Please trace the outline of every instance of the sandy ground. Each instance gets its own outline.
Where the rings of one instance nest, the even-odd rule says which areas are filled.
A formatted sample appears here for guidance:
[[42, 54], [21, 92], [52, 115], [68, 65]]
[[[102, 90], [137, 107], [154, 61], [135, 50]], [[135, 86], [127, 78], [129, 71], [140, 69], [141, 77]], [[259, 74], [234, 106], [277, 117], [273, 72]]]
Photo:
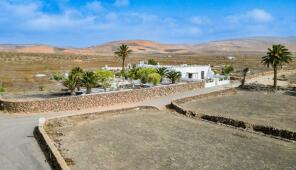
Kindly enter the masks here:
[[188, 102], [182, 105], [187, 109], [195, 111], [199, 113], [204, 113], [210, 115], [220, 115], [224, 117], [229, 117], [234, 119], [241, 120], [251, 123], [266, 125], [289, 130], [296, 131], [296, 96], [289, 95], [279, 92], [275, 93], [271, 92], [239, 91], [238, 94], [222, 96], [213, 98], [199, 100]]
[[296, 169], [296, 147], [295, 143], [290, 143], [233, 129], [201, 121], [197, 121], [178, 114], [167, 111], [160, 111], [149, 109], [142, 109], [118, 113], [110, 113], [97, 117], [91, 117], [87, 119], [74, 119], [64, 118], [59, 120], [59, 126], [56, 130], [63, 135], [56, 138], [61, 143], [62, 153], [64, 157], [73, 159], [75, 164], [70, 168], [75, 169], [139, 169]]
[[[278, 73], [278, 82], [277, 80], [278, 86], [286, 87], [291, 86], [296, 86], [296, 81], [295, 83], [296, 77], [296, 70], [292, 71], [294, 72], [288, 72], [290, 73], [285, 72], [281, 73]], [[268, 85], [273, 85], [273, 75], [269, 75], [271, 76], [264, 76], [258, 77], [254, 79], [248, 81], [245, 83], [254, 83]], [[282, 81], [282, 80], [284, 77], [288, 79], [286, 81]]]

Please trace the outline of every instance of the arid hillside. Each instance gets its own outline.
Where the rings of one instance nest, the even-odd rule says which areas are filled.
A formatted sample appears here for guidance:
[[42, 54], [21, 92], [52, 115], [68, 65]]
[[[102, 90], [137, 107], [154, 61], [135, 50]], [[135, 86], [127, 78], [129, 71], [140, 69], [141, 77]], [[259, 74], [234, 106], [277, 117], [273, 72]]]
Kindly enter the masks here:
[[113, 53], [121, 44], [126, 44], [132, 49], [134, 53], [145, 54], [165, 54], [167, 53], [184, 54], [232, 54], [233, 55], [241, 53], [246, 54], [252, 54], [265, 52], [272, 44], [282, 44], [284, 45], [293, 52], [296, 53], [296, 37], [253, 37], [249, 38], [245, 38], [226, 40], [214, 41], [206, 43], [194, 44], [166, 44], [152, 41], [144, 40], [130, 40], [116, 41], [107, 43], [100, 45], [93, 46], [86, 48], [62, 48], [54, 47], [46, 45], [8, 45], [6, 44], [0, 45], [0, 51], [12, 52], [33, 53], [48, 53], [53, 54], [57, 53], [62, 54], [73, 54], [96, 55], [109, 55]]

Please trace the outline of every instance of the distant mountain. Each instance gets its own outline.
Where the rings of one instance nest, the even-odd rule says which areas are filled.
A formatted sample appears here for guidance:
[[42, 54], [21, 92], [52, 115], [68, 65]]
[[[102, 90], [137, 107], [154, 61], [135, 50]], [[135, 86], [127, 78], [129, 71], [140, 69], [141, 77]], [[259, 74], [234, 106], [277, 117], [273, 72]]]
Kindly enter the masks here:
[[267, 48], [271, 47], [272, 44], [282, 44], [286, 46], [292, 52], [296, 53], [296, 36], [292, 37], [253, 37], [245, 38], [214, 41], [206, 43], [196, 44], [165, 44], [151, 41], [143, 40], [135, 40], [117, 41], [106, 43], [101, 45], [93, 46], [86, 48], [62, 48], [54, 47], [46, 45], [18, 45], [0, 44], [0, 51], [16, 52], [31, 53], [48, 53], [52, 54], [56, 53], [67, 54], [77, 54], [100, 55], [109, 55], [113, 53], [121, 44], [126, 44], [132, 49], [134, 53], [148, 54], [163, 53], [209, 53], [207, 54], [216, 53], [259, 53], [266, 52]]

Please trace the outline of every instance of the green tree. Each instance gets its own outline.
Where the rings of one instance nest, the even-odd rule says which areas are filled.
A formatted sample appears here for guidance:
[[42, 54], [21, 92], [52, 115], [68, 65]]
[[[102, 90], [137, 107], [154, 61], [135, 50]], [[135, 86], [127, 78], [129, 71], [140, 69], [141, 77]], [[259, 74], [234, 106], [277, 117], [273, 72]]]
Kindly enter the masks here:
[[97, 85], [97, 81], [98, 79], [95, 73], [90, 71], [87, 71], [86, 73], [85, 71], [82, 77], [81, 82], [84, 87], [86, 87], [86, 94], [90, 94], [91, 93], [91, 89]]
[[71, 74], [72, 74], [77, 77], [77, 82], [78, 80], [77, 85], [77, 90], [80, 91], [80, 87], [82, 84], [81, 80], [84, 73], [83, 69], [79, 67], [76, 67], [72, 69], [70, 73]]
[[106, 89], [110, 87], [113, 79], [114, 79], [114, 73], [112, 71], [104, 70], [97, 70], [95, 73], [98, 79], [99, 85], [102, 86], [105, 91], [106, 91]]
[[180, 80], [181, 76], [182, 76], [181, 73], [182, 72], [178, 72], [173, 70], [171, 72], [170, 70], [167, 74], [167, 79], [168, 77], [171, 81], [173, 85], [174, 83], [175, 85], [176, 81]]
[[225, 65], [223, 69], [224, 76], [225, 75], [227, 75], [234, 71], [234, 67], [231, 65]]
[[161, 76], [160, 82], [162, 82], [163, 78], [166, 77], [167, 73], [168, 73], [168, 69], [165, 67], [159, 67], [161, 68], [157, 68], [156, 72]]
[[160, 83], [161, 77], [158, 73], [152, 73], [148, 75], [148, 82], [154, 84], [152, 85], [156, 85]]
[[148, 59], [148, 64], [151, 65], [157, 65], [158, 64], [156, 60], [152, 59]]
[[75, 75], [71, 74], [69, 74], [69, 76], [63, 79], [62, 82], [63, 85], [70, 90], [71, 95], [75, 95], [75, 90], [77, 86], [77, 77]]
[[122, 72], [124, 72], [125, 68], [125, 62], [128, 56], [132, 51], [133, 50], [130, 50], [128, 46], [126, 44], [122, 44], [117, 51], [114, 52], [115, 55], [122, 60]]
[[144, 84], [148, 82], [148, 75], [154, 73], [156, 73], [156, 69], [152, 68], [140, 68], [137, 72], [136, 77], [142, 81], [140, 82]]
[[262, 57], [262, 64], [268, 67], [272, 66], [274, 73], [274, 82], [273, 86], [276, 91], [277, 87], [277, 75], [278, 67], [282, 67], [283, 64], [289, 64], [292, 60], [292, 56], [288, 49], [284, 46], [280, 44], [276, 45], [273, 45], [272, 48], [268, 48], [268, 50], [267, 55]]
[[246, 76], [249, 70], [249, 68], [245, 68], [244, 70], [243, 68], [243, 78], [241, 82], [241, 83], [242, 88], [245, 84]]

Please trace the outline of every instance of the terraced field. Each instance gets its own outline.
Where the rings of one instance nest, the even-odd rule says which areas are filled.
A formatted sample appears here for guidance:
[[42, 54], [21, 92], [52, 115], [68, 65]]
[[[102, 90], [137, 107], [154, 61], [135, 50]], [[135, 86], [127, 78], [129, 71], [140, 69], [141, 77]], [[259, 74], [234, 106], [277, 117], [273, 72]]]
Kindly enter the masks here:
[[71, 165], [71, 169], [136, 169], [246, 169], [296, 169], [296, 148], [295, 144], [226, 127], [192, 119], [176, 113], [164, 110], [162, 111], [151, 109], [133, 109], [135, 110], [110, 112], [103, 114], [87, 116], [62, 118], [50, 123], [47, 130], [56, 143], [63, 155]]

